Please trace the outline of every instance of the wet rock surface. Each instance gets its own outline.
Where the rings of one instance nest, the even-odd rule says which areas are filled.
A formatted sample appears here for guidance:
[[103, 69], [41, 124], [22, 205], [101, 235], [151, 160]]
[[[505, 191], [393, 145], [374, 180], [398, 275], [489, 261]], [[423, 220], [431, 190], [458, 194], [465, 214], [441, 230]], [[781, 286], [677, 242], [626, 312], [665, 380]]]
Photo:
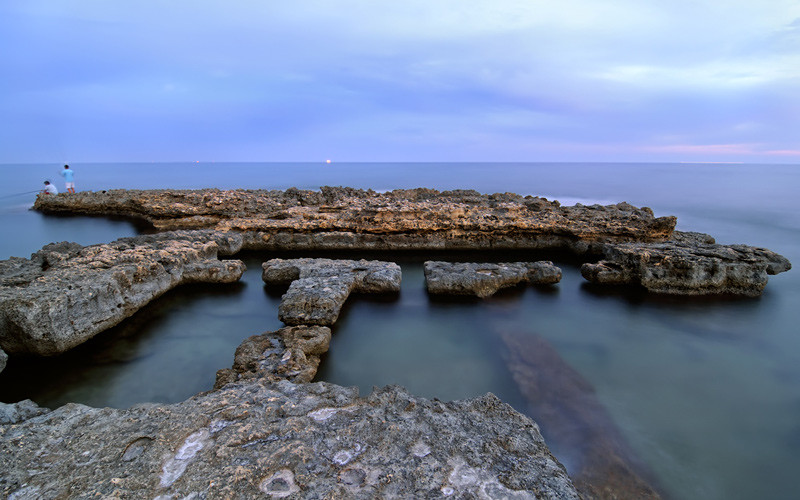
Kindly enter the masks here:
[[264, 282], [271, 285], [284, 285], [290, 282], [289, 289], [282, 297], [279, 309], [279, 319], [289, 325], [332, 325], [337, 319], [344, 303], [352, 292], [363, 293], [396, 293], [400, 291], [401, 277], [401, 269], [397, 264], [389, 262], [361, 260], [343, 260], [303, 258], [299, 259], [273, 259], [264, 263], [262, 277]]
[[671, 240], [660, 243], [641, 244], [623, 243], [603, 246], [604, 259], [599, 262], [582, 264], [581, 272], [585, 279], [596, 284], [627, 285], [639, 285], [652, 292], [683, 295], [708, 295], [725, 294], [759, 296], [768, 282], [768, 276], [791, 270], [791, 264], [787, 259], [769, 250], [745, 245], [717, 245], [711, 236], [699, 233], [684, 233], [676, 231]]
[[287, 380], [298, 383], [311, 382], [316, 374], [320, 361], [320, 356], [328, 351], [332, 333], [327, 326], [288, 326], [277, 331], [249, 337], [236, 349], [233, 368], [218, 370], [214, 388], [220, 388], [227, 384], [235, 381], [261, 378], [276, 382], [280, 380]]
[[16, 424], [0, 426], [0, 494], [17, 498], [115, 497], [122, 498], [506, 498], [575, 499], [579, 498], [562, 466], [551, 456], [535, 424], [491, 395], [448, 403], [415, 397], [398, 387], [385, 387], [363, 398], [353, 389], [325, 383], [297, 384], [287, 381], [248, 380], [234, 383], [175, 405], [139, 405], [126, 410], [101, 409], [72, 404]]
[[124, 216], [145, 220], [160, 230], [202, 228], [241, 232], [245, 249], [264, 250], [491, 250], [525, 249], [565, 252], [593, 262], [584, 266], [583, 274], [591, 283], [639, 285], [655, 292], [683, 294], [730, 294], [757, 295], [762, 292], [767, 274], [781, 273], [791, 267], [786, 259], [767, 250], [743, 245], [716, 245], [674, 230], [676, 217], [656, 217], [648, 207], [638, 208], [624, 202], [612, 205], [566, 206], [543, 198], [506, 193], [485, 195], [471, 190], [443, 191], [421, 188], [380, 193], [343, 187], [324, 187], [315, 192], [291, 188], [284, 191], [246, 190], [120, 190], [39, 196], [33, 208], [46, 213], [59, 213]]
[[[529, 412], [544, 429], [546, 439], [567, 467], [576, 487], [584, 499], [656, 499], [661, 497], [652, 487], [653, 476], [631, 450], [610, 416], [597, 398], [591, 385], [564, 361], [551, 345], [541, 337], [517, 332], [507, 331], [499, 335], [507, 349], [507, 361], [509, 369], [521, 393], [528, 402]], [[559, 449], [570, 450], [570, 453], [558, 453]]]
[[8, 353], [32, 353], [40, 355], [53, 355], [66, 351], [128, 317], [150, 301], [176, 286], [186, 283], [228, 283], [238, 281], [244, 270], [244, 264], [237, 260], [220, 261], [217, 256], [233, 254], [241, 248], [241, 235], [204, 231], [182, 231], [120, 239], [108, 244], [85, 246], [64, 242], [47, 245], [27, 259], [14, 257], [0, 262], [0, 346]]
[[425, 261], [424, 266], [426, 286], [429, 293], [437, 294], [474, 295], [482, 298], [490, 296], [502, 288], [511, 287], [521, 283], [526, 283], [536, 285], [551, 285], [559, 282], [562, 276], [560, 268], [548, 261], [530, 262], [496, 263], [469, 263], [459, 262]]

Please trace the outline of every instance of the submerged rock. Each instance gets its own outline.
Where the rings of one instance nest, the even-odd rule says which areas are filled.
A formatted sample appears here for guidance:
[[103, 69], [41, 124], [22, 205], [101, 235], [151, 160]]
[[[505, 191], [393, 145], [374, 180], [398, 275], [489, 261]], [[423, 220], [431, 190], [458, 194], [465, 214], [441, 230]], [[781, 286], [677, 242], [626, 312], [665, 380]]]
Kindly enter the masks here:
[[639, 285], [652, 292], [671, 294], [692, 295], [727, 294], [757, 296], [761, 294], [768, 281], [768, 276], [791, 270], [791, 264], [786, 258], [769, 250], [745, 245], [720, 245], [715, 243], [713, 238], [705, 234], [675, 232], [673, 238], [667, 242], [646, 244], [624, 243], [603, 246], [604, 259], [598, 262], [582, 264], [581, 272], [585, 279], [595, 284], [630, 285]]
[[263, 264], [263, 282], [274, 285], [290, 283], [288, 291], [283, 295], [279, 308], [279, 319], [289, 325], [332, 325], [338, 318], [341, 308], [351, 292], [366, 293], [396, 293], [400, 291], [401, 277], [401, 269], [397, 264], [389, 262], [360, 260], [302, 259], [272, 259]]
[[[505, 331], [499, 334], [507, 348], [507, 361], [509, 369], [521, 393], [528, 403], [528, 414], [533, 415], [545, 431], [546, 439], [567, 466], [574, 483], [584, 499], [610, 500], [623, 498], [638, 499], [657, 499], [661, 497], [650, 485], [653, 477], [626, 442], [611, 417], [596, 397], [593, 387], [578, 373], [566, 363], [547, 341], [538, 336]], [[560, 448], [565, 453], [557, 453]]]
[[277, 331], [249, 337], [236, 349], [233, 368], [219, 370], [216, 377], [215, 390], [229, 383], [240, 380], [263, 378], [271, 381], [288, 380], [298, 383], [311, 382], [316, 374], [320, 361], [320, 356], [328, 351], [331, 337], [330, 328], [322, 326], [293, 326], [283, 328]]
[[499, 263], [473, 263], [430, 261], [425, 261], [424, 268], [427, 289], [429, 293], [438, 294], [475, 295], [482, 298], [490, 296], [502, 288], [510, 287], [522, 283], [527, 283], [537, 285], [548, 285], [558, 283], [561, 278], [561, 270], [550, 261], [529, 262]]
[[241, 248], [241, 235], [207, 231], [184, 231], [119, 239], [111, 243], [87, 246], [64, 242], [47, 245], [27, 259], [13, 257], [0, 263], [0, 346], [8, 353], [26, 352], [41, 355], [54, 355], [70, 349], [130, 316], [147, 303], [180, 284], [197, 282], [228, 283], [239, 280], [246, 266], [239, 260], [220, 261], [217, 256], [234, 253]]
[[549, 452], [535, 423], [491, 395], [448, 403], [415, 397], [398, 387], [385, 387], [362, 399], [355, 389], [324, 383], [301, 384], [252, 380], [230, 383], [223, 388], [173, 405], [142, 404], [126, 410], [100, 409], [71, 404], [14, 425], [0, 425], [0, 496], [19, 498], [103, 497], [130, 498], [408, 498], [510, 498], [579, 499], [565, 470]]

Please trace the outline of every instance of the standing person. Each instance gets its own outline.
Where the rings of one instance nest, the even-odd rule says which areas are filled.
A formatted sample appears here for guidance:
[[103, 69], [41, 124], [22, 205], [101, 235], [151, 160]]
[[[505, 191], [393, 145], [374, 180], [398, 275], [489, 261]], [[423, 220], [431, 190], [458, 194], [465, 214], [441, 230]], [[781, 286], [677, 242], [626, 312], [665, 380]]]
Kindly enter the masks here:
[[69, 165], [64, 165], [64, 170], [61, 171], [61, 175], [65, 178], [66, 191], [70, 193], [75, 193], [74, 184], [74, 171], [70, 169]]
[[53, 184], [46, 180], [44, 183], [45, 186], [43, 190], [42, 189], [42, 194], [51, 194], [53, 195], [58, 194], [57, 190]]

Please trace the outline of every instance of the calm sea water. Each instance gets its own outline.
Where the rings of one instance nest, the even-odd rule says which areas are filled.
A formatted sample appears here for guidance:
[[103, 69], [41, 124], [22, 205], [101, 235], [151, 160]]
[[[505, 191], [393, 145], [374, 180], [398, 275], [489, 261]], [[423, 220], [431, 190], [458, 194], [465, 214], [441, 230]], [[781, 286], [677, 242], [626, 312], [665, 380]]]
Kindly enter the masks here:
[[[318, 378], [339, 384], [359, 386], [365, 395], [374, 385], [401, 384], [418, 395], [446, 400], [476, 396], [490, 391], [524, 412], [525, 405], [505, 365], [500, 334], [508, 332], [545, 338], [591, 385], [635, 452], [646, 462], [666, 491], [676, 499], [796, 499], [800, 461], [800, 276], [797, 269], [771, 278], [763, 297], [737, 300], [674, 298], [598, 293], [585, 285], [576, 266], [562, 261], [563, 279], [550, 293], [533, 288], [514, 289], [485, 300], [437, 301], [426, 295], [420, 255], [392, 256], [403, 268], [402, 292], [395, 298], [352, 297], [335, 328], [330, 352], [324, 361]], [[769, 248], [800, 264], [800, 216], [794, 199], [800, 190], [800, 165], [612, 164], [173, 164], [73, 164], [78, 190], [125, 188], [316, 188], [327, 184], [382, 190], [418, 187], [532, 194], [560, 200], [562, 204], [627, 202], [652, 208], [657, 215], [677, 215], [679, 229], [710, 233], [721, 243], [744, 243]], [[265, 289], [260, 278], [260, 263], [269, 255], [245, 255], [248, 270], [239, 284], [214, 287], [187, 287], [170, 292], [121, 325], [64, 356], [43, 361], [13, 358], [0, 377], [0, 399], [6, 402], [28, 397], [49, 408], [72, 401], [98, 406], [126, 407], [141, 401], [175, 402], [211, 387], [216, 369], [231, 366], [234, 349], [245, 337], [282, 326], [276, 317], [280, 295]], [[48, 242], [68, 240], [90, 245], [138, 233], [131, 223], [98, 218], [45, 216], [29, 210], [35, 191], [46, 177], [64, 187], [55, 165], [0, 165], [4, 180], [0, 197], [0, 222], [6, 234], [0, 241], [0, 258], [29, 255]], [[569, 467], [569, 450], [562, 450], [554, 447]]]

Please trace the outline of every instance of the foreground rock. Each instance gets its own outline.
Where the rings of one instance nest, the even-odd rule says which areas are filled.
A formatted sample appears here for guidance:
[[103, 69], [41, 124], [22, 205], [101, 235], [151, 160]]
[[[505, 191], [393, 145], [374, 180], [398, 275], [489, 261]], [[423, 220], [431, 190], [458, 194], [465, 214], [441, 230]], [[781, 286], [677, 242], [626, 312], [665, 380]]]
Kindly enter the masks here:
[[303, 384], [250, 381], [226, 385], [223, 389], [173, 405], [140, 405], [127, 410], [99, 409], [72, 404], [15, 425], [0, 425], [0, 494], [17, 498], [261, 498], [511, 498], [578, 499], [577, 495], [564, 469], [549, 452], [535, 424], [493, 396], [448, 403], [417, 398], [394, 386], [378, 390], [362, 399], [355, 390], [324, 383]]
[[322, 326], [293, 326], [283, 328], [277, 331], [253, 336], [245, 340], [236, 350], [233, 368], [218, 370], [214, 388], [218, 389], [229, 383], [241, 380], [263, 379], [275, 382], [282, 380], [287, 380], [297, 383], [311, 382], [316, 374], [320, 361], [320, 356], [329, 350], [331, 335], [330, 328]]
[[[27, 399], [16, 403], [8, 404], [0, 402], [0, 425], [11, 424], [15, 424], [46, 413], [50, 412], [49, 409], [40, 407], [31, 400]], [[0, 486], [2, 486], [2, 479], [0, 479]]]
[[669, 242], [646, 244], [624, 243], [603, 246], [604, 259], [597, 263], [584, 263], [580, 271], [586, 280], [598, 284], [625, 285], [639, 285], [652, 292], [686, 295], [707, 295], [726, 294], [756, 296], [761, 294], [768, 281], [768, 276], [791, 270], [791, 264], [786, 258], [769, 250], [745, 245], [717, 245], [710, 236], [698, 233], [675, 233]]
[[[33, 208], [46, 213], [59, 213], [124, 216], [145, 220], [160, 230], [205, 228], [241, 232], [246, 250], [495, 250], [522, 249], [566, 252], [593, 263], [584, 267], [584, 277], [596, 284], [636, 284], [658, 293], [701, 294], [730, 293], [758, 296], [764, 288], [765, 274], [779, 273], [791, 268], [787, 260], [772, 252], [742, 245], [717, 245], [675, 232], [676, 217], [656, 217], [648, 207], [639, 208], [626, 204], [563, 207], [556, 201], [510, 193], [486, 195], [462, 190], [441, 192], [423, 188], [380, 193], [349, 188], [322, 187], [320, 191], [207, 190], [120, 190], [39, 196]], [[678, 265], [665, 265], [672, 258]], [[652, 265], [645, 262], [656, 255]]]
[[84, 247], [75, 243], [62, 242], [47, 245], [27, 259], [13, 257], [0, 263], [0, 346], [8, 353], [33, 353], [47, 356], [64, 352], [130, 316], [147, 303], [180, 284], [197, 282], [228, 283], [239, 280], [245, 268], [241, 260], [220, 261], [217, 256], [235, 253], [241, 248], [241, 236], [207, 231], [185, 231], [120, 239], [111, 243]]
[[302, 259], [273, 259], [264, 263], [262, 277], [264, 282], [271, 285], [283, 285], [291, 283], [287, 292], [283, 295], [279, 309], [279, 319], [289, 325], [332, 325], [337, 319], [344, 303], [352, 292], [365, 293], [396, 293], [400, 291], [401, 277], [401, 269], [397, 264], [383, 261], [315, 259], [304, 258]]
[[475, 295], [482, 298], [490, 296], [502, 288], [511, 287], [521, 283], [527, 283], [535, 285], [548, 285], [558, 283], [562, 278], [561, 270], [550, 261], [531, 262], [499, 263], [474, 263], [427, 261], [424, 264], [424, 271], [428, 293], [438, 294]]
[[528, 414], [533, 415], [545, 431], [545, 438], [567, 466], [575, 484], [584, 499], [659, 499], [659, 495], [650, 485], [652, 477], [629, 447], [608, 413], [598, 400], [591, 385], [564, 361], [548, 342], [541, 337], [506, 331], [499, 334], [507, 349], [507, 361], [509, 369], [521, 393], [528, 402]]

